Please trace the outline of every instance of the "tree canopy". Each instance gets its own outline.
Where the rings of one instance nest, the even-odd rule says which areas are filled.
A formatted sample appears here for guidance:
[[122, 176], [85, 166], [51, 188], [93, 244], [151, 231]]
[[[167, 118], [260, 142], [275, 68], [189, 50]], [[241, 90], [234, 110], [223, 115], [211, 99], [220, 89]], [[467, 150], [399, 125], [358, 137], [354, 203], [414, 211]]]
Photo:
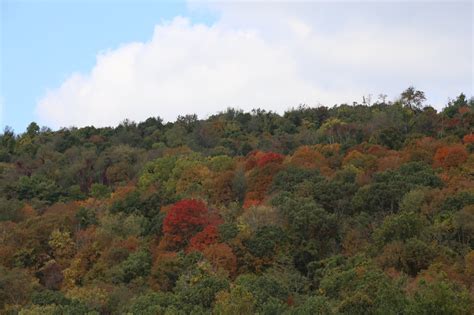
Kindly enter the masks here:
[[6, 127], [0, 138], [0, 313], [5, 314], [455, 314], [470, 314], [474, 308], [474, 101], [463, 94], [452, 100], [439, 112], [427, 105], [424, 93], [409, 86], [394, 103], [383, 97], [378, 101], [315, 108], [303, 105], [281, 114], [258, 109], [247, 113], [233, 108], [201, 120], [195, 115], [182, 115], [174, 122], [163, 122], [158, 116], [139, 123], [126, 120], [117, 127], [64, 128], [56, 131], [31, 123], [21, 135]]

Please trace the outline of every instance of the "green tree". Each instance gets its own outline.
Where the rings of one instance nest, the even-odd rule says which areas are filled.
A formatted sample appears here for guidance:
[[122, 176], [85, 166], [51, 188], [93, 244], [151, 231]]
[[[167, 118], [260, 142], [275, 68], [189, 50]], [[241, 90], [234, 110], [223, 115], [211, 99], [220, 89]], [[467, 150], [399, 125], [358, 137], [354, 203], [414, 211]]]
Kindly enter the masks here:
[[102, 199], [108, 197], [110, 193], [110, 191], [109, 187], [106, 186], [101, 184], [95, 183], [91, 185], [90, 194], [93, 198]]
[[238, 315], [251, 314], [255, 313], [255, 300], [251, 292], [242, 287], [237, 285], [232, 287], [229, 292], [227, 291], [222, 291], [217, 294], [216, 299], [216, 303], [214, 308], [213, 313], [217, 315]]
[[455, 285], [447, 281], [436, 281], [432, 282], [421, 282], [418, 289], [410, 300], [410, 302], [406, 310], [408, 314], [431, 314], [435, 315], [450, 314], [469, 314], [474, 307], [473, 301], [466, 290]]
[[36, 122], [31, 122], [28, 126], [26, 130], [27, 135], [33, 138], [34, 137], [39, 134], [40, 128]]
[[129, 255], [128, 258], [119, 265], [118, 276], [118, 280], [128, 283], [135, 279], [139, 277], [147, 277], [150, 273], [152, 260], [149, 252], [145, 250], [139, 250]]
[[427, 224], [428, 222], [420, 217], [417, 213], [411, 212], [400, 212], [400, 213], [392, 215], [385, 217], [384, 221], [380, 227], [376, 229], [374, 233], [374, 240], [380, 244], [386, 244], [393, 241], [404, 241], [414, 237], [418, 237], [422, 233], [423, 229]]
[[413, 110], [417, 109], [421, 109], [423, 105], [423, 103], [426, 99], [425, 95], [423, 91], [417, 90], [412, 86], [411, 86], [401, 93], [401, 102], [407, 107]]
[[300, 305], [293, 310], [292, 310], [291, 314], [300, 315], [314, 314], [315, 315], [330, 315], [334, 313], [327, 298], [320, 296], [311, 296], [306, 299], [303, 304]]

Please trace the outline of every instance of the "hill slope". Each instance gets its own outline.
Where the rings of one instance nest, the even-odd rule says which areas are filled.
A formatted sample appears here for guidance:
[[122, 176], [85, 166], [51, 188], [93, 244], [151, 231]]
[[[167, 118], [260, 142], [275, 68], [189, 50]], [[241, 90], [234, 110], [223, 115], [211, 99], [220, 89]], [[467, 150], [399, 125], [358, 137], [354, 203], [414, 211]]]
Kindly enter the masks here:
[[72, 128], [52, 131], [32, 123], [24, 134], [16, 135], [7, 128], [0, 137], [0, 305], [1, 313], [39, 314], [84, 314], [88, 312], [106, 314], [252, 314], [468, 314], [474, 307], [474, 157], [474, 102], [461, 95], [438, 114], [432, 107], [422, 108], [421, 94], [405, 93], [394, 103], [310, 108], [303, 106], [280, 115], [260, 110], [247, 113], [231, 109], [202, 121], [193, 115], [180, 117], [176, 122], [164, 124], [158, 117], [137, 124], [127, 121], [115, 128]]

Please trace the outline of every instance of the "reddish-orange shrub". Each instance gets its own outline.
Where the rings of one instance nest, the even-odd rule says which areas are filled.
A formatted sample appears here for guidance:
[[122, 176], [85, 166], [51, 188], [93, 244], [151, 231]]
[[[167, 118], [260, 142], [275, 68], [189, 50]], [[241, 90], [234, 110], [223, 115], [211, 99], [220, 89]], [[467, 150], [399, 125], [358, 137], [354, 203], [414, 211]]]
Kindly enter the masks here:
[[305, 168], [314, 169], [319, 169], [322, 173], [326, 175], [331, 173], [327, 159], [325, 158], [323, 154], [317, 151], [313, 148], [308, 146], [302, 146], [296, 150], [290, 159], [290, 163], [296, 166]]
[[121, 186], [117, 187], [113, 193], [111, 194], [110, 201], [112, 203], [116, 201], [124, 199], [128, 194], [132, 192], [136, 189], [134, 185], [128, 184], [129, 185]]
[[161, 290], [165, 291], [170, 290], [174, 287], [176, 279], [176, 275], [180, 269], [177, 252], [163, 251], [159, 251], [155, 253], [154, 258], [152, 269], [152, 276], [149, 282], [150, 286], [155, 290]]
[[446, 168], [458, 166], [467, 160], [468, 154], [464, 146], [462, 145], [452, 145], [448, 146], [440, 147], [436, 152], [434, 158], [433, 167], [442, 167]]
[[378, 157], [382, 157], [386, 155], [387, 155], [388, 149], [380, 145], [372, 145], [368, 147], [367, 152], [369, 154], [374, 155]]
[[250, 170], [256, 167], [262, 168], [263, 167], [271, 163], [281, 164], [285, 156], [281, 154], [272, 152], [252, 151], [254, 152], [249, 153], [246, 159], [245, 166], [245, 170]]
[[276, 163], [278, 164], [282, 162], [284, 158], [284, 156], [280, 154], [272, 152], [268, 152], [266, 153], [262, 153], [258, 155], [257, 156], [257, 161], [256, 163], [258, 167], [263, 167], [268, 164], [271, 163]]
[[202, 251], [210, 245], [214, 244], [218, 242], [218, 236], [219, 236], [217, 227], [214, 225], [208, 225], [200, 232], [195, 235], [190, 239], [190, 243], [188, 248], [188, 252], [195, 251]]
[[130, 252], [133, 252], [137, 250], [140, 244], [139, 240], [134, 236], [131, 236], [126, 239], [120, 241], [117, 245], [118, 246], [125, 249]]
[[234, 276], [236, 272], [237, 268], [237, 259], [230, 246], [226, 244], [222, 243], [217, 243], [219, 244], [214, 244], [206, 248], [203, 252], [206, 259], [212, 264], [214, 268], [219, 269], [223, 269], [229, 272], [230, 276]]
[[209, 193], [210, 197], [210, 202], [213, 204], [225, 204], [235, 200], [233, 190], [233, 180], [236, 174], [232, 171], [225, 171], [220, 173], [215, 174], [207, 183], [207, 187], [206, 188]]
[[431, 164], [433, 161], [433, 157], [436, 151], [441, 145], [439, 141], [430, 137], [423, 137], [413, 141], [403, 149], [402, 153], [404, 162], [413, 161], [422, 161]]
[[470, 133], [472, 134], [466, 134], [463, 138], [463, 142], [466, 144], [473, 143], [474, 141], [474, 134]]
[[470, 108], [467, 106], [463, 106], [458, 109], [459, 114], [464, 115], [466, 113], [470, 112]]
[[263, 202], [261, 200], [255, 199], [253, 198], [257, 198], [254, 193], [248, 193], [245, 198], [244, 202], [243, 203], [243, 208], [246, 209], [250, 207], [259, 205]]
[[402, 163], [403, 161], [397, 151], [396, 154], [386, 156], [378, 159], [377, 162], [377, 171], [383, 171], [391, 169], [395, 169], [399, 167]]

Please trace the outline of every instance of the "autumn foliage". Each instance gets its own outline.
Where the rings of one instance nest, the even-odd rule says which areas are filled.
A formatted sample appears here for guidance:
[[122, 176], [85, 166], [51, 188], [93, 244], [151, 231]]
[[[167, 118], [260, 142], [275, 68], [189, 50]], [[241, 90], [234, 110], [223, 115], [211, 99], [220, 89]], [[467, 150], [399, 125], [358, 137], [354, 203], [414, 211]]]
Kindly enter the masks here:
[[318, 169], [324, 174], [329, 175], [331, 172], [330, 166], [328, 161], [324, 155], [313, 147], [306, 146], [302, 146], [295, 151], [291, 157], [290, 162], [293, 165], [297, 165], [300, 167], [311, 169]]
[[274, 175], [277, 174], [281, 167], [284, 157], [283, 155], [271, 152], [266, 152], [256, 151], [258, 152], [253, 152], [247, 156], [245, 167], [248, 171], [248, 182], [247, 193], [244, 202], [244, 208], [247, 208], [251, 206], [260, 204], [263, 200], [272, 182]]
[[271, 152], [254, 151], [247, 156], [247, 160], [245, 166], [247, 170], [249, 170], [255, 167], [257, 167], [261, 168], [271, 163], [274, 163], [279, 164], [283, 161], [284, 157], [282, 154]]
[[201, 230], [208, 221], [208, 210], [203, 201], [192, 199], [182, 200], [174, 204], [165, 216], [163, 223], [163, 232], [167, 239], [178, 246], [186, 243], [195, 234]]
[[257, 160], [256, 165], [259, 167], [263, 167], [270, 163], [280, 163], [283, 161], [284, 157], [282, 154], [271, 152], [266, 152], [268, 153], [264, 153], [257, 155]]
[[474, 134], [470, 133], [472, 134], [468, 134], [463, 137], [463, 142], [466, 144], [474, 143]]
[[199, 232], [193, 236], [190, 240], [190, 245], [189, 243], [188, 251], [202, 251], [209, 246], [218, 242], [218, 231], [216, 226], [214, 225], [208, 225], [200, 232]]
[[213, 244], [205, 248], [203, 252], [204, 255], [211, 263], [216, 269], [223, 269], [227, 271], [231, 276], [234, 276], [237, 270], [237, 258], [233, 252], [231, 247], [229, 245], [222, 243]]
[[55, 131], [32, 124], [24, 134], [16, 134], [8, 128], [0, 136], [0, 314], [471, 314], [474, 307], [474, 169], [473, 149], [474, 101], [461, 94], [441, 111], [422, 106], [421, 93], [411, 89], [395, 102], [312, 107], [302, 106], [288, 110], [283, 115], [262, 110], [247, 112], [231, 109], [201, 120], [195, 115], [180, 116], [175, 122], [163, 122], [157, 117], [138, 123], [126, 121], [116, 127], [65, 128]]
[[436, 152], [434, 158], [434, 167], [442, 167], [446, 168], [453, 167], [457, 166], [465, 162], [468, 156], [468, 153], [463, 145], [452, 145], [448, 146], [444, 146], [439, 148]]

